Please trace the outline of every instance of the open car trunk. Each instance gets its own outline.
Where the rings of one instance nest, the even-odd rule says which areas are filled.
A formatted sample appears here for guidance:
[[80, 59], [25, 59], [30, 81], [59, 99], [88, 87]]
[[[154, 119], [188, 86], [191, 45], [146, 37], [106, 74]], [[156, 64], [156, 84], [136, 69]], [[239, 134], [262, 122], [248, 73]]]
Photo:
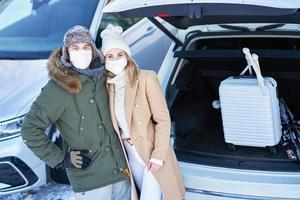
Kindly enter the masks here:
[[[232, 75], [239, 75], [246, 65], [242, 52], [242, 47], [247, 47], [259, 55], [264, 76], [271, 76], [277, 80], [279, 93], [286, 101], [296, 117], [300, 117], [300, 98], [298, 85], [300, 75], [299, 32], [294, 33], [294, 38], [288, 36], [270, 38], [270, 30], [281, 24], [298, 24], [300, 17], [300, 2], [296, 0], [278, 2], [262, 0], [255, 1], [249, 0], [240, 1], [230, 0], [196, 0], [192, 1], [180, 0], [173, 1], [165, 0], [155, 0], [147, 1], [133, 0], [129, 1], [115, 0], [109, 2], [102, 12], [117, 13], [125, 17], [147, 17], [176, 43], [176, 47], [181, 47], [185, 49], [185, 44], [190, 42], [184, 43], [158, 22], [157, 17], [161, 18], [179, 29], [186, 29], [192, 26], [213, 24], [217, 25], [251, 23], [276, 23], [274, 27], [270, 26], [258, 28], [255, 32], [244, 28], [236, 28], [250, 35], [259, 33], [266, 35], [254, 39], [250, 37], [241, 37], [229, 38], [239, 31], [231, 31], [220, 33], [229, 37], [217, 39], [199, 39], [186, 49], [174, 55], [185, 62], [177, 62], [166, 91], [166, 95], [170, 110], [172, 119], [175, 125], [174, 129], [175, 149], [179, 160], [193, 163], [234, 168], [257, 169], [257, 170], [300, 171], [299, 162], [293, 162], [288, 160], [281, 147], [277, 145], [277, 154], [272, 154], [266, 148], [238, 147], [236, 151], [231, 151], [225, 144], [220, 111], [212, 108], [212, 102], [219, 99], [218, 88], [221, 81]], [[190, 37], [198, 35], [193, 30]], [[281, 34], [276, 30], [277, 35]]]
[[[279, 97], [285, 100], [296, 119], [300, 119], [300, 51], [300, 39], [296, 37], [290, 38], [276, 36], [272, 37], [248, 36], [237, 36], [239, 37], [204, 39], [199, 39], [192, 43], [186, 50], [174, 53], [177, 58], [183, 62], [178, 61], [166, 91], [166, 95], [174, 127], [174, 146], [178, 160], [207, 165], [235, 168], [258, 170], [287, 171], [300, 171], [300, 163], [295, 161], [288, 160], [287, 156], [280, 144], [275, 146], [277, 153], [271, 152], [268, 148], [264, 148], [241, 146], [236, 146], [235, 150], [230, 149], [224, 140], [224, 135], [220, 109], [216, 109], [212, 106], [213, 100], [219, 100], [219, 88], [220, 82], [230, 76], [238, 76], [247, 64], [242, 52], [242, 47], [248, 47], [252, 52], [256, 52], [260, 58], [261, 69], [263, 76], [268, 76], [272, 77], [277, 81]], [[178, 73], [175, 72], [177, 68]]]

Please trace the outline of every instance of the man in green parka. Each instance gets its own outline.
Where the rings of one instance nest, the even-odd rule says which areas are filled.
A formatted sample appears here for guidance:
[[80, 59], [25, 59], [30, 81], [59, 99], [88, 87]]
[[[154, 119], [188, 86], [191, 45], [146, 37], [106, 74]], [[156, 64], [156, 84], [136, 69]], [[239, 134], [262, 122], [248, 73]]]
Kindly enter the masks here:
[[[108, 96], [104, 79], [102, 75], [104, 58], [97, 49], [89, 32], [85, 27], [79, 26], [75, 26], [66, 32], [64, 39], [64, 45], [53, 52], [49, 59], [48, 68], [50, 80], [42, 89], [41, 93], [35, 101], [26, 116], [22, 128], [22, 136], [25, 143], [35, 154], [48, 165], [53, 168], [65, 168], [72, 187], [75, 193], [76, 199], [100, 200], [101, 199], [109, 200], [130, 199], [130, 186], [129, 175], [127, 165], [118, 136], [113, 129], [109, 111]], [[63, 150], [53, 143], [51, 141], [45, 133], [46, 128], [54, 123], [60, 132], [63, 142]]]

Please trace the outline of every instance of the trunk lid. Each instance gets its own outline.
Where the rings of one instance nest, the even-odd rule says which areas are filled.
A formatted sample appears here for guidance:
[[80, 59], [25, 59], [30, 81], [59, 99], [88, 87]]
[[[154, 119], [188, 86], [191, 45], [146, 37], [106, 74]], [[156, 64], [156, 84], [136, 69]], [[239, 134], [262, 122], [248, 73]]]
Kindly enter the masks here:
[[123, 17], [160, 17], [172, 24], [174, 26], [180, 29], [185, 29], [191, 26], [197, 25], [212, 24], [243, 23], [299, 23], [300, 17], [300, 1], [296, 0], [279, 1], [263, 0], [176, 0], [171, 2], [168, 0], [146, 0], [142, 1], [138, 0], [125, 1], [121, 0], [113, 0], [104, 7], [103, 12], [107, 12], [111, 13], [116, 12], [120, 13]]

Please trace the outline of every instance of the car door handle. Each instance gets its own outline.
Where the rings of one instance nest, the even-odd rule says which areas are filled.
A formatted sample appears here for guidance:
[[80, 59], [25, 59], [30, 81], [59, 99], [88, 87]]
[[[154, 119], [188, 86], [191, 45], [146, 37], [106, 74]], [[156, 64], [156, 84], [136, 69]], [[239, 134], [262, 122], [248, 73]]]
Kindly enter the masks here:
[[155, 28], [153, 26], [149, 26], [151, 27], [148, 27], [144, 35], [145, 36], [147, 36], [151, 34], [155, 31]]
[[129, 45], [131, 46], [135, 44], [142, 39], [154, 33], [156, 29], [154, 28], [156, 27], [151, 26], [147, 28], [145, 32], [142, 36], [138, 38], [132, 43]]

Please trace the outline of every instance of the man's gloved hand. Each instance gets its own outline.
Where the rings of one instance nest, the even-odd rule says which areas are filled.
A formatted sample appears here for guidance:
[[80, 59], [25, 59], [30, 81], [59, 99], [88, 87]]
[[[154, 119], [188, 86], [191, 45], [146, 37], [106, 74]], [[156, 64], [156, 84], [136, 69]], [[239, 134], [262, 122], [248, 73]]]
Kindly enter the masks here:
[[71, 167], [75, 167], [80, 169], [84, 169], [88, 167], [90, 165], [91, 161], [92, 160], [85, 155], [89, 153], [89, 151], [87, 150], [70, 150], [72, 151], [68, 151], [65, 156], [63, 161], [60, 164], [55, 167], [58, 168], [63, 168], [63, 169]]

